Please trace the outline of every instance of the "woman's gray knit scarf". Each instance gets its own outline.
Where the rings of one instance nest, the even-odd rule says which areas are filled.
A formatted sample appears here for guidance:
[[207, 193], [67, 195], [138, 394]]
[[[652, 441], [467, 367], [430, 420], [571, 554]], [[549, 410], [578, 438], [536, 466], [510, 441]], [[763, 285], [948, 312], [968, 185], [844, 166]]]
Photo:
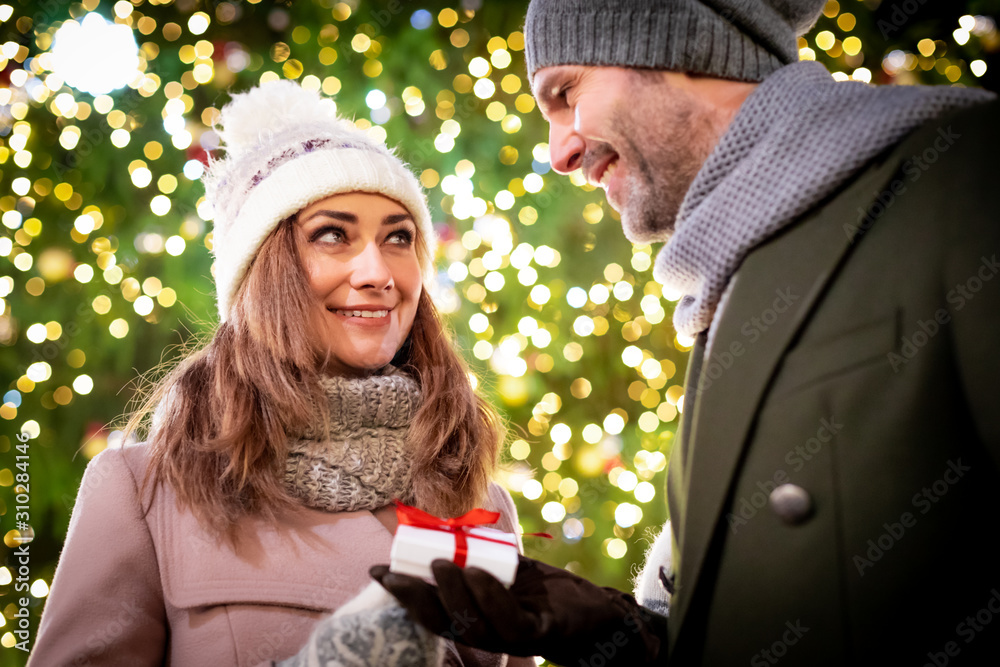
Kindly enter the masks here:
[[810, 210], [865, 167], [868, 162], [922, 124], [947, 112], [991, 100], [994, 96], [986, 91], [947, 87], [886, 86], [874, 87], [858, 82], [836, 82], [822, 64], [804, 60], [784, 67], [770, 76], [747, 98], [731, 125], [697, 175], [681, 207], [673, 235], [657, 256], [653, 277], [683, 297], [674, 310], [674, 325], [678, 332], [692, 337], [709, 328], [728, 282], [750, 250]]
[[323, 424], [319, 419], [300, 437], [290, 438], [285, 478], [289, 492], [307, 506], [331, 512], [379, 509], [397, 498], [405, 502], [412, 501], [411, 463], [407, 447], [407, 437], [410, 424], [421, 404], [421, 390], [414, 379], [400, 372], [361, 378], [328, 377], [321, 380], [327, 395], [328, 432], [322, 432]]

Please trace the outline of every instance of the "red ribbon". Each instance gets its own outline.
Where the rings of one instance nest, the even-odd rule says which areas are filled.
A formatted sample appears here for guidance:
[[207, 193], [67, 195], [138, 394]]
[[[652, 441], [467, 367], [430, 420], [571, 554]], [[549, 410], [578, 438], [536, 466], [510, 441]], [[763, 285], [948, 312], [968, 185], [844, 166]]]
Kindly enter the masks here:
[[[472, 528], [486, 524], [495, 524], [501, 513], [488, 511], [484, 509], [475, 509], [459, 517], [443, 519], [430, 514], [411, 506], [406, 505], [395, 500], [398, 524], [451, 533], [455, 535], [456, 545], [453, 562], [460, 567], [465, 567], [468, 551], [467, 533]], [[514, 547], [517, 547], [505, 541], [475, 535], [473, 538]]]

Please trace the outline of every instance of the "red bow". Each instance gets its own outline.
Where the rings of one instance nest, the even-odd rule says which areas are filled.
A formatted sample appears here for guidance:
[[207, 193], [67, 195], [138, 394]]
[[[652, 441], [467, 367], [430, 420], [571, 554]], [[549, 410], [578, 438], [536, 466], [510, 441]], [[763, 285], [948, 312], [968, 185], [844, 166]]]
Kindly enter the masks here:
[[[491, 512], [484, 509], [475, 509], [459, 517], [444, 519], [434, 516], [419, 509], [394, 500], [399, 524], [452, 533], [456, 540], [456, 547], [453, 562], [460, 567], [465, 567], [468, 551], [467, 532], [472, 528], [486, 524], [494, 524], [500, 517], [499, 512]], [[477, 535], [475, 538], [510, 546], [515, 546], [507, 542]]]

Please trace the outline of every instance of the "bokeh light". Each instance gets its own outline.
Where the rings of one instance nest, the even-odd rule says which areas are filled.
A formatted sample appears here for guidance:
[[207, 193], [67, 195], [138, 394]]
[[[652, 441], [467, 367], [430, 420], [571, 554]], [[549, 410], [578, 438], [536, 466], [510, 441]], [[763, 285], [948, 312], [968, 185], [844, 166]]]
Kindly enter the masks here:
[[55, 34], [52, 55], [54, 73], [72, 87], [95, 96], [102, 95], [123, 87], [141, 73], [139, 67], [138, 46], [131, 30], [125, 25], [110, 23], [98, 13], [89, 12], [79, 22], [72, 20], [65, 21]]

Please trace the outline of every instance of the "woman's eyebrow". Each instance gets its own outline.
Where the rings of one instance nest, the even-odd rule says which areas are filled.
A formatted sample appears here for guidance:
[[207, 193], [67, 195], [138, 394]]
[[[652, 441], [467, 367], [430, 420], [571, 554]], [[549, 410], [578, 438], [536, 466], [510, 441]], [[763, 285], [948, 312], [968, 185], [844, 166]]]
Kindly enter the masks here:
[[306, 222], [316, 217], [322, 216], [346, 222], [357, 223], [359, 218], [354, 214], [349, 212], [343, 211], [322, 209], [314, 212], [307, 217], [303, 222]]
[[[306, 222], [320, 216], [356, 224], [358, 221], [358, 216], [353, 213], [345, 211], [322, 209], [314, 212], [302, 221]], [[400, 213], [396, 214], [391, 214], [383, 218], [382, 225], [392, 225], [407, 221], [413, 221], [412, 216], [408, 213]]]
[[413, 222], [412, 216], [408, 213], [401, 213], [397, 214], [393, 214], [386, 216], [383, 220], [382, 225], [392, 225], [400, 223], [405, 221], [409, 221]]

